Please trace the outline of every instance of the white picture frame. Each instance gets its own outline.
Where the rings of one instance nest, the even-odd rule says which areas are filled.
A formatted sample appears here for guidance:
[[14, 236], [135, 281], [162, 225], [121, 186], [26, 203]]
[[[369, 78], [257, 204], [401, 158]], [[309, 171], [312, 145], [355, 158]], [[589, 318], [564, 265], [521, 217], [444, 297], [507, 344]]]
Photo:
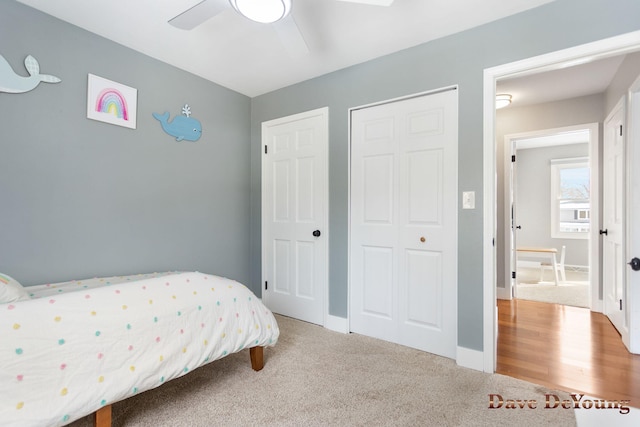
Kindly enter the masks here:
[[88, 73], [87, 104], [87, 118], [133, 129], [136, 129], [137, 113], [137, 89]]

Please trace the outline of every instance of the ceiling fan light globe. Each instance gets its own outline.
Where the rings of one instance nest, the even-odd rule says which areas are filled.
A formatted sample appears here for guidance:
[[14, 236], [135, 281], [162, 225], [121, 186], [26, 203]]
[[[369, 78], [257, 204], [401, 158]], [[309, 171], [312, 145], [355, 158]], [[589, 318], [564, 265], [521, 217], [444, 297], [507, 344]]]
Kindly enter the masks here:
[[265, 23], [273, 23], [283, 18], [288, 15], [291, 9], [291, 0], [229, 0], [230, 3], [235, 10], [247, 18], [256, 22]]

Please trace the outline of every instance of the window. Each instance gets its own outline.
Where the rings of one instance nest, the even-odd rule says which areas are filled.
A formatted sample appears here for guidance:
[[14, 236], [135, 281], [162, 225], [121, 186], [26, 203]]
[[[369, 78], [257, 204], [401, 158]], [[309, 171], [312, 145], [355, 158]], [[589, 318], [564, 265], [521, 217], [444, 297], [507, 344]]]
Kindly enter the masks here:
[[553, 238], [564, 238], [587, 239], [590, 228], [590, 170], [587, 158], [575, 158], [571, 159], [557, 159], [551, 160], [551, 220], [552, 228], [551, 233]]

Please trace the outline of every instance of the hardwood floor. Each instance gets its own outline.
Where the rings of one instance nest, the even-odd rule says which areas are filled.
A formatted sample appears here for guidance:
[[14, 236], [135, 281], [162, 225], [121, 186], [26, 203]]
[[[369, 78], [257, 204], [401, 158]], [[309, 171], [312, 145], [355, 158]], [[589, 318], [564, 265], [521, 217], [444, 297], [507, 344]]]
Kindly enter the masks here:
[[618, 333], [605, 315], [582, 308], [523, 300], [498, 300], [497, 373], [521, 379], [554, 389], [584, 393], [590, 396], [610, 400], [629, 400], [634, 407], [640, 408], [640, 355], [629, 354]]

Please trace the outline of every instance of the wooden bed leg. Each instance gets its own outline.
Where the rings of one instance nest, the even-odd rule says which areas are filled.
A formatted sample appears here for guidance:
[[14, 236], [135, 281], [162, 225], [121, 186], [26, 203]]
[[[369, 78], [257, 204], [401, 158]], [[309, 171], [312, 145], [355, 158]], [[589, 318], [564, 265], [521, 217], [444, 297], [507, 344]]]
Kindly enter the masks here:
[[95, 412], [94, 417], [94, 427], [111, 427], [112, 417], [112, 405], [106, 405], [100, 409]]
[[263, 349], [262, 345], [257, 347], [250, 348], [250, 356], [252, 368], [256, 371], [260, 371], [264, 365], [263, 353]]

